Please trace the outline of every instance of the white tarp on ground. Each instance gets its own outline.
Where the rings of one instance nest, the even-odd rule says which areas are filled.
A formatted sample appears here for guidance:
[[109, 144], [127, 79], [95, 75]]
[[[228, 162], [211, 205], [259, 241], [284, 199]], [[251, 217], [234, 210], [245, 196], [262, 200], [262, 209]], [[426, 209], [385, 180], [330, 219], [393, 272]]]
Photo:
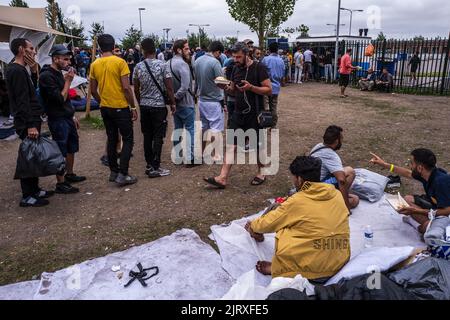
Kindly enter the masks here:
[[[195, 300], [218, 299], [228, 292], [233, 283], [231, 277], [222, 269], [220, 257], [212, 247], [203, 242], [194, 231], [183, 229], [169, 236], [148, 244], [93, 260], [50, 274], [43, 274], [40, 282], [31, 282], [8, 286], [0, 288], [0, 300], [11, 299], [60, 300], [77, 299], [102, 300], [106, 299], [123, 300]], [[128, 274], [131, 268], [136, 271], [136, 263], [141, 263], [146, 268], [158, 266], [161, 274], [147, 281], [149, 287], [145, 288], [136, 280], [128, 289], [123, 287], [129, 280]], [[112, 266], [120, 266], [124, 277], [120, 280], [112, 270]]]
[[[404, 223], [401, 216], [391, 207], [384, 198], [380, 201], [372, 204], [363, 200], [357, 209], [353, 210], [353, 214], [350, 220], [352, 259], [364, 251], [364, 230], [367, 225], [371, 225], [374, 231], [374, 246], [390, 248], [405, 247], [424, 248], [427, 246], [422, 242], [420, 234], [409, 225]], [[235, 221], [228, 225], [212, 227], [213, 236], [219, 248], [223, 263], [224, 268], [233, 278], [237, 280], [242, 276], [255, 269], [256, 262], [260, 260], [271, 261], [274, 253], [275, 238], [273, 234], [265, 236], [265, 242], [261, 243], [257, 243], [249, 236], [244, 227], [247, 222], [252, 220], [260, 215], [260, 214]], [[271, 277], [258, 276], [255, 281], [257, 285], [265, 287], [269, 285], [271, 281]]]

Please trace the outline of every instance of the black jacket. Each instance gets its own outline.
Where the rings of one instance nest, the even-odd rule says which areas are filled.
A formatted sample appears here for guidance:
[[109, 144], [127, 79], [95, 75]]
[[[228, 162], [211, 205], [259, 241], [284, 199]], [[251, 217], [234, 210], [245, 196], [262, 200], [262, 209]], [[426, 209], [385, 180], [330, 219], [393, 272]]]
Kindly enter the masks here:
[[54, 69], [50, 66], [46, 64], [43, 68], [40, 74], [39, 83], [40, 94], [43, 102], [46, 108], [47, 115], [50, 121], [53, 120], [63, 118], [73, 118], [75, 111], [68, 96], [66, 100], [60, 93], [64, 89], [65, 81], [61, 72]]
[[14, 63], [12, 63], [7, 67], [6, 74], [7, 85], [11, 112], [14, 117], [15, 129], [19, 132], [31, 128], [39, 128], [42, 122], [41, 117], [45, 111], [39, 103], [36, 93], [37, 75], [33, 75], [33, 80], [24, 66]]

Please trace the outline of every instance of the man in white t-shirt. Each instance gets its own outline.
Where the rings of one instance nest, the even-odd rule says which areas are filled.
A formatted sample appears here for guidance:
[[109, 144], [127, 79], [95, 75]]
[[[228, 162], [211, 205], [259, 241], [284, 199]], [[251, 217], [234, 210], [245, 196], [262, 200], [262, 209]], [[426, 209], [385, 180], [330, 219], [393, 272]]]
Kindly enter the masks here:
[[340, 190], [344, 198], [346, 204], [349, 210], [356, 208], [359, 204], [359, 197], [353, 194], [350, 194], [350, 190], [356, 177], [356, 174], [354, 169], [350, 167], [344, 167], [341, 159], [336, 151], [341, 149], [343, 141], [343, 129], [337, 126], [330, 126], [326, 131], [324, 137], [324, 142], [317, 145], [313, 148], [310, 155], [316, 158], [320, 158], [322, 161], [321, 182], [333, 185]]
[[301, 84], [302, 82], [303, 67], [304, 61], [304, 56], [301, 49], [299, 48], [297, 52], [296, 52], [294, 56], [295, 68], [295, 74], [294, 83]]

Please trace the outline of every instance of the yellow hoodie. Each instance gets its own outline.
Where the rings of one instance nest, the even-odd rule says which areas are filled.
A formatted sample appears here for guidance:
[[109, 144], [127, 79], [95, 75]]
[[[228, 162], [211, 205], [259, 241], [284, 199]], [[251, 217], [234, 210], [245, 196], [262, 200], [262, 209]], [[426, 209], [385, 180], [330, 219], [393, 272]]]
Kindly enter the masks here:
[[341, 193], [332, 185], [320, 183], [312, 183], [306, 182], [300, 192], [291, 197], [279, 207], [256, 220], [251, 225], [254, 232], [259, 233], [276, 233], [275, 255], [272, 262], [272, 276], [293, 278], [299, 274], [310, 280], [332, 277], [350, 260], [350, 240], [349, 213]]

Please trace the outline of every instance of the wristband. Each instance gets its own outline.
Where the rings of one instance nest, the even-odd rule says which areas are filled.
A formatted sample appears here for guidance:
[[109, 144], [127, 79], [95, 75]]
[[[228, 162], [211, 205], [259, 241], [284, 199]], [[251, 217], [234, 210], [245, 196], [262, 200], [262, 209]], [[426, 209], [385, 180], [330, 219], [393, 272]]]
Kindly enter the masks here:
[[391, 164], [390, 168], [390, 172], [393, 173], [394, 173], [395, 166], [393, 165], [395, 164]]

